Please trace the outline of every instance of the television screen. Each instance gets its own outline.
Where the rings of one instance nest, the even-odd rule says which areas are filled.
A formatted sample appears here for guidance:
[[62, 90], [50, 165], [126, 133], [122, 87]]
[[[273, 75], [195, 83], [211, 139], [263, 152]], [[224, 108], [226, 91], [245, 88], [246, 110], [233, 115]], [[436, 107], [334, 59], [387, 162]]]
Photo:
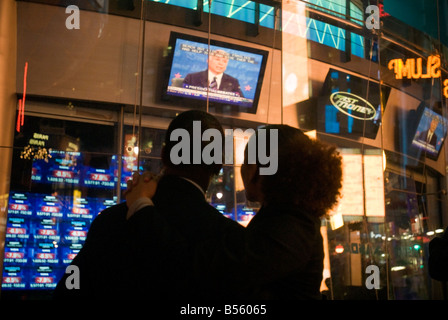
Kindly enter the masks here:
[[65, 209], [62, 202], [57, 196], [49, 195], [36, 195], [36, 201], [35, 218], [62, 218], [64, 214]]
[[48, 159], [33, 159], [32, 172], [32, 181], [38, 183], [55, 183], [80, 184], [80, 177], [82, 162], [82, 156], [80, 152], [72, 152], [66, 151], [50, 150]]
[[[27, 281], [23, 266], [13, 266], [5, 265], [3, 270], [2, 285], [2, 290], [22, 290], [27, 288]], [[5, 253], [9, 251], [5, 251]]]
[[24, 193], [11, 193], [9, 198], [8, 209], [8, 216], [16, 216], [31, 217], [33, 213], [32, 208], [34, 207], [33, 206], [30, 194]]
[[8, 217], [6, 227], [6, 237], [9, 241], [11, 239], [14, 240], [28, 240], [30, 236], [30, 228], [29, 223], [27, 219], [23, 217], [18, 217], [10, 216], [12, 217]]
[[66, 213], [66, 218], [69, 219], [88, 219], [89, 221], [93, 220], [96, 215], [96, 211], [94, 207], [94, 200], [90, 199], [79, 198], [77, 199], [71, 203], [70, 202], [69, 207]]
[[381, 123], [381, 101], [384, 109], [390, 92], [390, 87], [385, 86], [381, 86], [381, 93], [379, 84], [341, 71], [330, 68], [326, 77], [321, 94], [318, 100], [317, 126], [319, 131], [331, 134], [349, 137], [359, 137], [363, 136], [371, 139], [375, 139]]
[[11, 239], [6, 239], [5, 243], [5, 247], [4, 260], [5, 265], [12, 264], [23, 266], [28, 262], [27, 252], [28, 248], [26, 246], [26, 240], [18, 239], [19, 240]]
[[89, 166], [84, 166], [85, 169], [87, 169], [83, 180], [84, 186], [95, 187], [108, 188], [110, 189], [115, 187], [115, 181], [114, 174], [113, 170], [109, 169], [103, 169], [93, 168]]
[[79, 184], [80, 163], [81, 153], [77, 152], [59, 151], [53, 150], [49, 153], [53, 157], [49, 171], [46, 177], [48, 182], [52, 183], [57, 182], [67, 183], [72, 184]]
[[51, 241], [58, 242], [60, 241], [59, 224], [57, 218], [43, 218], [41, 219], [35, 219], [32, 223], [33, 240], [37, 241]]
[[427, 107], [422, 105], [419, 109], [417, 119], [416, 128], [413, 134], [411, 143], [413, 147], [421, 151], [429, 158], [437, 160], [439, 154], [446, 136], [446, 127], [447, 123], [446, 119], [439, 114]]
[[63, 222], [61, 227], [62, 231], [62, 239], [65, 244], [84, 243], [86, 239], [88, 231], [90, 227], [90, 221], [86, 219], [74, 219]]
[[[60, 268], [54, 267], [54, 265], [41, 265], [37, 264], [31, 268], [29, 277], [29, 289], [50, 289], [52, 290], [56, 288], [58, 279], [61, 277], [61, 272]], [[38, 255], [50, 255], [47, 253], [38, 253]], [[44, 258], [39, 260], [45, 260]]]
[[199, 101], [208, 101], [210, 106], [221, 107], [227, 105], [233, 106], [234, 111], [256, 113], [263, 78], [268, 55], [268, 51], [212, 40], [208, 43], [208, 39], [172, 32], [170, 38], [167, 77], [164, 92], [165, 99], [172, 100], [180, 99], [184, 103], [189, 101], [198, 105]]

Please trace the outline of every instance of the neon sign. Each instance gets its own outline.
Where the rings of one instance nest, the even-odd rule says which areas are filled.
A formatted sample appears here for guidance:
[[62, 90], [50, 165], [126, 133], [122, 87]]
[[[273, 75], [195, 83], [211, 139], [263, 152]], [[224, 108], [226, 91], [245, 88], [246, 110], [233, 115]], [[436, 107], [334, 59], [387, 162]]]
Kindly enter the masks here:
[[446, 97], [444, 98], [448, 98], [448, 79], [445, 79], [443, 82], [443, 87], [444, 85], [443, 91], [443, 95]]
[[[426, 71], [423, 70], [424, 64], [422, 58], [408, 58], [404, 63], [402, 59], [393, 59], [389, 61], [388, 65], [388, 69], [394, 71], [396, 79], [401, 79], [405, 78], [410, 79], [418, 79], [441, 78], [441, 70], [440, 68], [441, 64], [440, 55], [433, 55], [428, 57], [426, 64]], [[448, 99], [448, 78], [443, 81], [443, 95]]]
[[440, 56], [429, 56], [427, 60], [426, 67], [426, 73], [423, 73], [423, 65], [422, 58], [414, 58], [406, 59], [404, 64], [402, 59], [393, 59], [389, 61], [388, 66], [390, 70], [394, 70], [396, 80], [405, 78], [412, 79], [417, 79], [438, 78], [441, 76], [440, 63]]
[[376, 111], [374, 107], [370, 103], [364, 99], [354, 94], [346, 92], [335, 92], [330, 95], [330, 100], [334, 107], [335, 107], [340, 111], [348, 116], [361, 120], [369, 120], [374, 119], [376, 115]]

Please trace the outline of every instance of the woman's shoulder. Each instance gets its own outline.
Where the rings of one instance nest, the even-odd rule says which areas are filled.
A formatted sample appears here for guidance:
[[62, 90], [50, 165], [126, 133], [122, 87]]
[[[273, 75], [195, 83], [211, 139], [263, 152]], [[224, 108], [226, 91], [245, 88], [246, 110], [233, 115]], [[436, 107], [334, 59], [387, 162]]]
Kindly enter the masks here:
[[259, 211], [256, 216], [264, 217], [262, 218], [267, 219], [282, 220], [295, 221], [299, 221], [308, 220], [316, 223], [320, 220], [317, 215], [304, 209], [299, 206], [291, 204], [279, 204], [277, 205], [273, 205], [265, 206], [261, 207]]
[[276, 233], [280, 233], [285, 232], [290, 233], [294, 233], [299, 231], [303, 233], [308, 233], [307, 231], [314, 233], [318, 229], [320, 228], [320, 219], [316, 216], [297, 207], [293, 206], [278, 205], [280, 206], [274, 206], [262, 207], [249, 224], [247, 228], [254, 228], [277, 231]]
[[[320, 220], [317, 218], [306, 217], [306, 213], [304, 213], [299, 210], [275, 210], [271, 209], [267, 211], [262, 210], [252, 219], [247, 228], [248, 233], [247, 238], [254, 243], [264, 248], [263, 250], [269, 250], [265, 248], [276, 248], [275, 250], [285, 251], [289, 254], [296, 257], [303, 256], [312, 252], [313, 248], [322, 244], [322, 237], [320, 231]], [[258, 217], [256, 216], [262, 214]]]

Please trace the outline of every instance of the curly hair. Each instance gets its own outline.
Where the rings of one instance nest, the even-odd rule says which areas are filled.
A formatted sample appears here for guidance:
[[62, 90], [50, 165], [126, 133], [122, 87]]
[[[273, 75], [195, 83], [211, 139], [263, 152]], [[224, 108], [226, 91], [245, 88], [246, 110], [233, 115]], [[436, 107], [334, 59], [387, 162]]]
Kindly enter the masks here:
[[[268, 125], [261, 129], [278, 129], [278, 168], [276, 174], [262, 176], [262, 191], [267, 204], [293, 204], [319, 217], [325, 215], [338, 201], [342, 184], [342, 159], [336, 147], [329, 145], [317, 140], [312, 140], [299, 129], [284, 125]], [[257, 161], [258, 167], [263, 166]]]

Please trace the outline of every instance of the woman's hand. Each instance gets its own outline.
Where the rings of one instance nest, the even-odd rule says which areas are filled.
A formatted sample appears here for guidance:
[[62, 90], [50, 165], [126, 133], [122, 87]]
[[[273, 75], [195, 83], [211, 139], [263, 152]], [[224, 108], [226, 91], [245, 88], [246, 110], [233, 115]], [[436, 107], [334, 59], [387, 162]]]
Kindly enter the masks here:
[[157, 182], [156, 175], [150, 172], [146, 172], [141, 175], [138, 173], [134, 173], [132, 179], [127, 181], [127, 190], [125, 191], [125, 195], [128, 208], [138, 199], [144, 197], [151, 198], [154, 196], [157, 186]]

